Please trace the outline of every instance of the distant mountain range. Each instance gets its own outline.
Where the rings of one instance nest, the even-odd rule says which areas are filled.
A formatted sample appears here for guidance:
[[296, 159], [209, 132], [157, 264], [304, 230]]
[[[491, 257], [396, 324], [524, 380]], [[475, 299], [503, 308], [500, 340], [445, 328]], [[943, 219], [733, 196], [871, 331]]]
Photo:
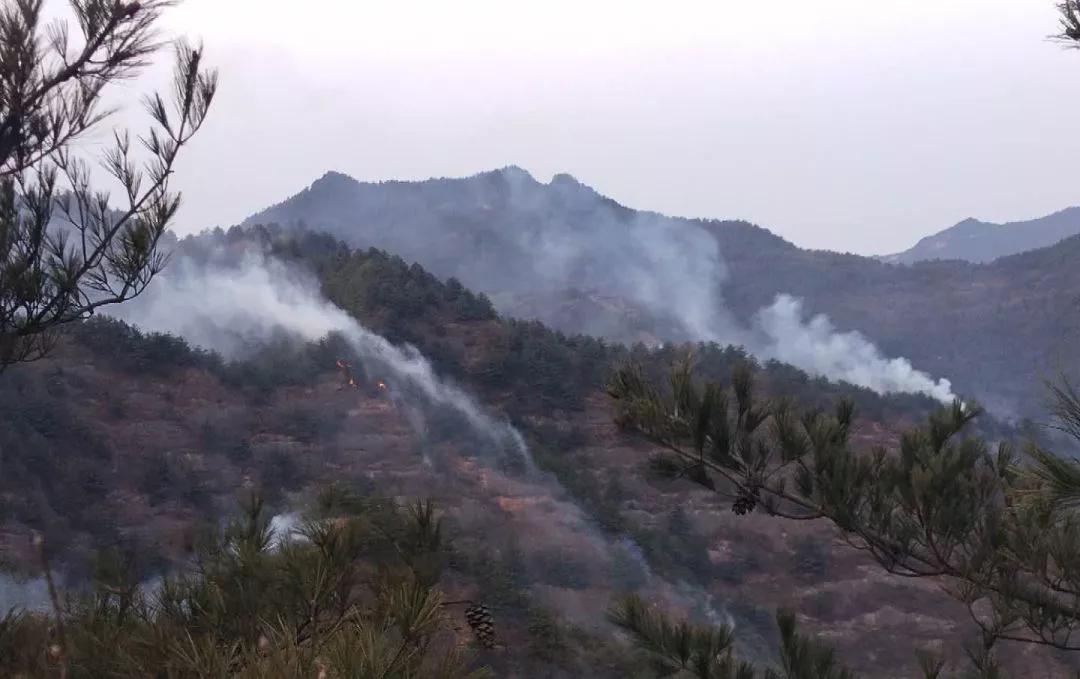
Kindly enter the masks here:
[[[745, 337], [729, 329], [753, 327], [757, 316], [783, 293], [803, 300], [803, 320], [825, 313], [839, 332], [857, 331], [874, 341], [886, 357], [907, 357], [918, 369], [951, 379], [958, 393], [975, 397], [1001, 414], [1040, 417], [1044, 414], [1044, 378], [1060, 373], [1080, 374], [1080, 358], [1074, 349], [1080, 330], [1080, 237], [1074, 235], [1051, 246], [981, 264], [959, 261], [925, 261], [902, 267], [869, 257], [801, 249], [761, 227], [742, 221], [692, 220], [633, 210], [603, 196], [568, 175], [558, 175], [549, 183], [541, 183], [519, 168], [511, 167], [466, 178], [403, 182], [362, 183], [339, 173], [328, 173], [299, 194], [246, 220], [246, 224], [302, 225], [328, 232], [355, 247], [378, 247], [417, 262], [441, 278], [457, 278], [468, 287], [488, 295], [502, 314], [538, 319], [563, 332], [591, 334], [618, 341], [678, 341], [703, 337], [738, 343]], [[1034, 222], [1042, 234], [1080, 215], [1072, 210]], [[1008, 234], [1020, 231], [1020, 224], [991, 227]]]
[[909, 250], [879, 258], [888, 263], [907, 264], [929, 260], [962, 260], [978, 263], [985, 263], [1007, 256], [1053, 245], [1080, 233], [1080, 207], [1071, 207], [1041, 218], [1002, 224], [989, 223], [970, 218], [940, 232], [924, 238]]

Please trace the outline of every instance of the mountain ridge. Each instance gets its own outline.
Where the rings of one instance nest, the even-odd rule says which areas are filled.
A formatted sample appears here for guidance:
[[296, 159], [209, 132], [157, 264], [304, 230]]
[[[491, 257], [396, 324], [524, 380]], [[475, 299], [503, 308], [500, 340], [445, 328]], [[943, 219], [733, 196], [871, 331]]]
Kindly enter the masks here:
[[442, 176], [416, 180], [392, 179], [373, 181], [357, 179], [346, 173], [336, 170], [329, 170], [312, 182], [289, 197], [257, 212], [244, 219], [240, 225], [245, 226], [264, 222], [273, 217], [275, 210], [303, 197], [343, 187], [372, 189], [382, 187], [416, 187], [446, 183], [462, 185], [481, 180], [496, 180], [502, 178], [518, 181], [524, 181], [536, 187], [549, 187], [582, 190], [617, 209], [638, 214], [700, 225], [707, 228], [735, 224], [744, 225], [782, 243], [788, 248], [801, 249], [795, 244], [766, 228], [744, 219], [729, 219], [675, 216], [657, 211], [632, 208], [600, 193], [595, 189], [572, 175], [564, 172], [555, 173], [547, 184], [535, 178], [531, 173], [517, 165], [508, 165], [503, 167], [462, 176]]
[[881, 261], [896, 264], [912, 264], [919, 261], [934, 260], [961, 260], [976, 263], [989, 263], [999, 258], [1054, 245], [1065, 239], [1080, 233], [1080, 207], [1069, 207], [1039, 218], [1001, 223], [992, 223], [969, 217], [953, 226], [920, 239], [912, 248], [902, 252], [878, 257]]
[[378, 247], [419, 263], [438, 277], [456, 279], [491, 298], [500, 314], [539, 321], [562, 332], [587, 334], [618, 342], [676, 342], [702, 338], [702, 319], [747, 327], [782, 294], [801, 299], [802, 323], [825, 314], [838, 334], [857, 332], [873, 341], [885, 356], [906, 356], [918, 370], [950, 379], [958, 393], [982, 402], [1006, 417], [1041, 417], [1044, 398], [1042, 378], [1059, 372], [1080, 377], [1080, 361], [1069, 352], [1069, 338], [1080, 332], [1080, 313], [1068, 291], [1080, 289], [1080, 273], [1068, 261], [1075, 247], [1069, 241], [983, 264], [960, 261], [923, 261], [904, 266], [849, 253], [802, 249], [765, 228], [748, 222], [670, 217], [627, 207], [568, 177], [546, 184], [514, 166], [461, 178], [367, 184], [332, 173], [297, 194], [245, 220], [245, 224], [276, 223], [325, 231], [355, 247]]

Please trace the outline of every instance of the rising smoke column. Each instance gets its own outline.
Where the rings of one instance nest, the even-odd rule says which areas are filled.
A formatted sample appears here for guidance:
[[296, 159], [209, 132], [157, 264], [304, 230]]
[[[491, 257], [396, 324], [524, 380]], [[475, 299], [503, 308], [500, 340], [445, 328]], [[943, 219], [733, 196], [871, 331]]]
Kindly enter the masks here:
[[182, 257], [156, 278], [143, 296], [117, 307], [113, 314], [145, 329], [180, 336], [192, 344], [215, 350], [228, 358], [239, 358], [266, 339], [283, 331], [310, 342], [336, 332], [368, 365], [390, 373], [395, 397], [419, 397], [430, 405], [446, 407], [457, 413], [501, 450], [509, 451], [530, 470], [536, 469], [518, 430], [489, 416], [463, 390], [438, 378], [428, 360], [413, 346], [398, 347], [358, 323], [354, 318], [322, 297], [310, 276], [253, 250], [230, 266]]
[[[573, 539], [581, 553], [591, 553], [609, 561], [625, 554], [640, 566], [645, 582], [643, 589], [674, 607], [718, 623], [735, 624], [729, 613], [701, 587], [685, 582], [671, 583], [651, 571], [639, 547], [628, 538], [616, 541], [606, 535], [551, 474], [539, 472], [519, 431], [507, 422], [491, 417], [467, 392], [440, 379], [426, 358], [412, 346], [398, 347], [359, 324], [353, 317], [323, 298], [314, 279], [258, 252], [249, 252], [239, 260], [226, 264], [180, 257], [155, 280], [143, 296], [114, 308], [109, 312], [148, 331], [166, 332], [183, 337], [189, 342], [236, 358], [284, 330], [309, 342], [337, 332], [367, 365], [373, 364], [386, 375], [404, 416], [419, 433], [426, 425], [423, 413], [435, 405], [454, 411], [475, 434], [493, 444], [486, 449], [495, 453], [478, 456], [477, 462], [488, 470], [480, 474], [492, 494], [523, 498], [542, 497], [541, 503], [513, 501], [529, 514], [521, 520], [532, 527], [529, 540]], [[288, 513], [273, 517], [275, 541], [291, 533], [297, 524], [297, 514]], [[585, 605], [581, 622], [596, 624], [596, 610]], [[505, 461], [517, 462], [514, 473], [506, 471]]]
[[881, 393], [918, 393], [949, 403], [954, 397], [948, 379], [936, 380], [914, 368], [907, 358], [887, 358], [868, 338], [856, 332], [838, 332], [826, 316], [818, 315], [805, 320], [801, 300], [781, 293], [771, 305], [759, 309], [747, 323], [741, 322], [726, 306], [722, 293], [731, 275], [716, 237], [703, 222], [623, 209], [567, 176], [558, 174], [546, 188], [520, 169], [504, 170], [514, 214], [534, 216], [535, 229], [515, 229], [500, 235], [515, 241], [519, 250], [528, 253], [533, 272], [519, 277], [521, 284], [561, 287], [569, 285], [631, 300], [666, 324], [665, 337], [739, 345], [760, 359], [786, 362], [814, 376], [843, 381]]
[[929, 375], [914, 368], [909, 360], [902, 358], [886, 358], [872, 342], [858, 332], [838, 332], [827, 317], [821, 313], [805, 321], [801, 300], [783, 294], [777, 296], [773, 304], [757, 311], [752, 326], [758, 332], [754, 353], [765, 359], [773, 359], [794, 365], [815, 376], [822, 376], [869, 388], [879, 393], [900, 392], [919, 393], [949, 404], [955, 398], [949, 380], [941, 379], [935, 382]]

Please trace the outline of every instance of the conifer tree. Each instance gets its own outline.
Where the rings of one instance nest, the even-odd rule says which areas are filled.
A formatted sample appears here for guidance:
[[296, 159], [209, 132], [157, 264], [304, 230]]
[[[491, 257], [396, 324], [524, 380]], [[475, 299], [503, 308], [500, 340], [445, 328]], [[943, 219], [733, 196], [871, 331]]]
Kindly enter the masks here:
[[179, 153], [203, 124], [218, 84], [215, 71], [204, 69], [202, 49], [180, 42], [175, 45], [176, 68], [170, 97], [154, 92], [142, 100], [152, 122], [149, 130], [133, 137], [126, 131], [113, 131], [113, 146], [103, 155], [101, 166], [119, 189], [119, 197], [91, 186], [91, 164], [77, 153], [75, 144], [106, 124], [110, 111], [102, 106], [110, 86], [137, 75], [161, 45], [155, 25], [174, 0], [70, 0], [76, 31], [64, 22], [46, 23], [43, 0], [0, 0], [0, 367], [41, 357], [52, 347], [57, 327], [85, 318], [101, 307], [138, 296], [165, 262], [157, 245], [179, 208], [180, 197], [169, 185]]
[[1080, 47], [1080, 0], [1065, 0], [1058, 5], [1060, 16], [1060, 31], [1057, 37], [1062, 40], [1072, 43], [1074, 47]]
[[[931, 415], [925, 425], [904, 434], [896, 450], [856, 451], [848, 440], [855, 420], [852, 403], [842, 400], [832, 413], [800, 408], [788, 400], [758, 399], [750, 366], [738, 366], [726, 388], [715, 382], [698, 383], [690, 357], [675, 366], [666, 386], [649, 379], [637, 365], [624, 366], [613, 376], [608, 392], [616, 400], [618, 425], [655, 443], [659, 450], [649, 464], [654, 472], [691, 481], [726, 499], [736, 515], [756, 511], [791, 520], [823, 520], [833, 522], [848, 545], [868, 553], [887, 571], [909, 577], [938, 578], [947, 584], [949, 593], [967, 606], [988, 650], [999, 640], [1041, 644], [1068, 651], [1080, 651], [1080, 516], [1074, 511], [1080, 495], [1080, 465], [1029, 442], [1021, 455], [1007, 442], [994, 447], [965, 431], [980, 411], [977, 405], [958, 402]], [[1080, 399], [1072, 385], [1062, 382], [1054, 388], [1059, 427], [1080, 442]]]
[[731, 626], [693, 625], [684, 621], [674, 622], [662, 612], [650, 607], [638, 596], [630, 596], [616, 603], [609, 612], [609, 619], [633, 638], [637, 645], [648, 653], [659, 676], [687, 676], [699, 679], [854, 679], [855, 675], [840, 664], [832, 649], [798, 632], [795, 614], [785, 610], [778, 611], [776, 618], [780, 633], [780, 662], [778, 667], [757, 668], [751, 663], [737, 659], [734, 648], [734, 636]]
[[465, 649], [447, 623], [449, 613], [438, 586], [444, 545], [440, 518], [428, 502], [403, 507], [332, 488], [323, 494], [308, 519], [284, 536], [273, 531], [262, 501], [256, 494], [245, 502], [242, 514], [223, 530], [200, 542], [192, 571], [166, 579], [155, 594], [136, 583], [118, 560], [104, 560], [89, 595], [55, 595], [59, 617], [15, 612], [0, 616], [0, 674], [32, 677], [217, 677], [293, 679], [320, 677], [328, 679], [481, 679], [487, 671], [471, 669]]
[[[945, 590], [966, 605], [981, 634], [982, 645], [968, 651], [975, 677], [1002, 678], [993, 650], [998, 640], [1046, 645], [1064, 651], [1080, 651], [1080, 475], [1080, 463], [1029, 442], [1020, 455], [1006, 442], [994, 448], [964, 431], [982, 411], [975, 403], [956, 402], [929, 417], [925, 425], [904, 435], [897, 450], [854, 451], [848, 443], [855, 416], [852, 402], [840, 401], [832, 414], [800, 408], [790, 400], [762, 401], [755, 397], [752, 370], [745, 364], [734, 370], [729, 387], [695, 380], [691, 356], [674, 367], [666, 386], [649, 379], [636, 364], [620, 368], [609, 383], [608, 394], [617, 402], [616, 424], [655, 443], [660, 451], [649, 463], [654, 474], [687, 479], [728, 500], [737, 516], [758, 510], [783, 519], [832, 521], [849, 546], [870, 553], [886, 571], [910, 577], [940, 578], [952, 585]], [[612, 610], [611, 619], [654, 656], [662, 673], [686, 672], [702, 679], [755, 677], [754, 667], [734, 664], [728, 631], [677, 624], [633, 598], [622, 601]], [[836, 664], [831, 650], [797, 634], [793, 613], [781, 611], [776, 618], [781, 631], [783, 675], [766, 669], [767, 679], [849, 679], [855, 675]], [[1057, 430], [1080, 444], [1080, 392], [1065, 378], [1049, 385]], [[1060, 39], [1080, 49], [1080, 0], [1060, 2]], [[922, 675], [928, 679], [945, 677], [941, 658], [920, 656]]]

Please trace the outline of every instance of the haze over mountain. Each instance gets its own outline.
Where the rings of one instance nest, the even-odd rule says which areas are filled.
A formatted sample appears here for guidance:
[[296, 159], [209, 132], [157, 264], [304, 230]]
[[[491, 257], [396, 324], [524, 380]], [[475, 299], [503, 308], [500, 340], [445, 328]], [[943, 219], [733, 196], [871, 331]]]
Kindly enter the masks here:
[[361, 183], [339, 173], [328, 173], [298, 195], [249, 218], [245, 224], [278, 223], [327, 231], [355, 246], [384, 248], [489, 295], [502, 314], [540, 320], [562, 331], [591, 334], [619, 341], [703, 339], [742, 344], [762, 358], [787, 361], [809, 372], [880, 389], [947, 395], [950, 385], [928, 376], [949, 378], [959, 394], [976, 398], [1005, 416], [1042, 414], [1042, 377], [1077, 368], [1068, 341], [1080, 327], [1080, 307], [1068, 292], [1080, 286], [1080, 271], [1073, 265], [1080, 238], [987, 265], [939, 261], [906, 268], [855, 255], [802, 250], [765, 229], [743, 221], [691, 220], [635, 211], [605, 197], [565, 174], [541, 184], [521, 169], [512, 167], [467, 178], [404, 182]]
[[[0, 548], [11, 548], [30, 525], [64, 548], [58, 558], [66, 574], [91, 571], [96, 546], [118, 544], [139, 557], [140, 574], [151, 575], [185, 563], [201, 522], [226, 512], [236, 487], [254, 483], [266, 488], [275, 512], [304, 501], [305, 490], [333, 480], [376, 497], [431, 497], [444, 514], [454, 550], [447, 577], [448, 598], [476, 598], [497, 606], [499, 634], [511, 651], [489, 656], [498, 677], [627, 677], [633, 664], [598, 614], [619, 590], [640, 591], [699, 620], [733, 623], [747, 657], [771, 660], [776, 637], [769, 611], [779, 605], [794, 607], [857, 667], [876, 677], [907, 677], [915, 670], [913, 648], [942, 639], [949, 654], [960, 648], [963, 610], [915, 580], [882, 584], [864, 552], [832, 552], [832, 530], [819, 522], [799, 522], [780, 531], [764, 512], [741, 517], [684, 481], [651, 478], [637, 472], [656, 451], [619, 427], [604, 388], [612, 367], [632, 358], [651, 373], [664, 370], [684, 348], [633, 349], [555, 333], [538, 324], [499, 318], [486, 300], [383, 251], [353, 251], [325, 235], [255, 227], [185, 239], [147, 294], [112, 311], [148, 330], [170, 330], [189, 338], [141, 333], [119, 321], [99, 318], [70, 326], [49, 359], [17, 368], [0, 386], [0, 439], [5, 474], [0, 475]], [[795, 398], [814, 408], [851, 398], [861, 414], [852, 439], [859, 448], [896, 444], [897, 429], [920, 419], [937, 404], [923, 396], [888, 396], [812, 378], [776, 362], [757, 372], [754, 385], [762, 396]], [[703, 376], [727, 377], [745, 355], [732, 348], [702, 347], [697, 358]], [[1034, 646], [1009, 658], [1025, 667], [1046, 667], [1054, 661]], [[27, 591], [6, 592], [0, 577], [0, 609], [8, 596], [41, 598], [35, 581]], [[865, 619], [882, 633], [866, 638]]]
[[907, 264], [927, 260], [962, 260], [979, 263], [986, 263], [1002, 257], [1053, 245], [1080, 232], [1080, 208], [1071, 207], [1041, 218], [1002, 224], [989, 223], [970, 218], [938, 233], [923, 238], [913, 247], [903, 252], [881, 257], [884, 262]]
[[343, 0], [0, 0], [0, 678], [435, 679], [899, 679], [1080, 677], [1080, 213], [1073, 171], [1080, 0], [733, 2], [360, 3]]
[[[900, 6], [846, 0], [751, 2], [688, 0], [676, 4], [562, 0], [527, 7], [485, 0], [451, 5], [427, 1], [420, 5], [321, 0], [319, 10], [304, 14], [282, 0], [186, 0], [164, 17], [169, 32], [203, 37], [229, 80], [176, 181], [187, 199], [177, 227], [181, 234], [236, 222], [334, 167], [363, 180], [463, 175], [515, 163], [545, 180], [564, 170], [624, 203], [673, 215], [746, 217], [800, 245], [882, 255], [906, 249], [921, 237], [972, 214], [1003, 222], [1046, 213], [1077, 202], [1072, 161], [1080, 152], [1073, 113], [1080, 105], [1080, 93], [1065, 85], [1075, 78], [1076, 57], [1045, 38], [1057, 29], [1056, 1], [913, 0]], [[121, 114], [135, 120], [142, 110], [133, 105]], [[991, 43], [995, 59], [977, 59]], [[168, 68], [161, 68], [161, 85], [170, 86]]]

